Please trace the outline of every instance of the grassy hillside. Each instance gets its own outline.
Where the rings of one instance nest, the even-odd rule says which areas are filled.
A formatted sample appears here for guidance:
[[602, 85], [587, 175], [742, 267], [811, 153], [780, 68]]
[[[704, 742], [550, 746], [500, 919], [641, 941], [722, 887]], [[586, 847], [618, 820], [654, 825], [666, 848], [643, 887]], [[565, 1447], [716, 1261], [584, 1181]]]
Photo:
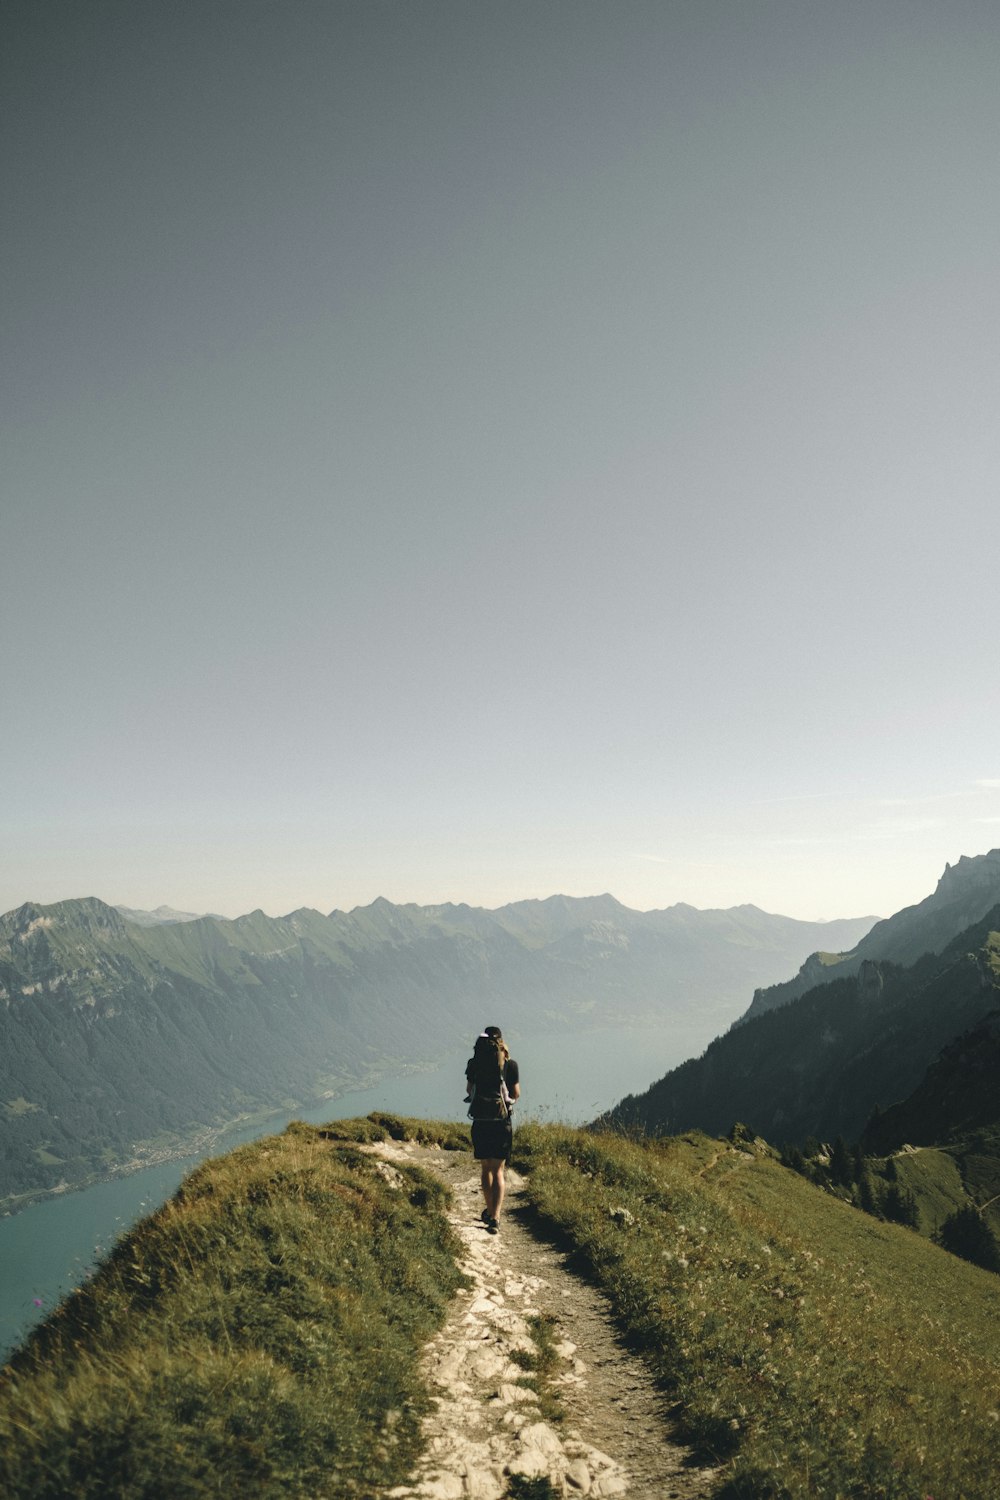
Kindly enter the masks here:
[[875, 1221], [781, 1167], [766, 1148], [730, 1145], [698, 1135], [643, 1143], [552, 1129], [522, 1136], [530, 1192], [540, 1218], [576, 1248], [581, 1264], [605, 1287], [625, 1326], [676, 1397], [690, 1433], [709, 1450], [729, 1457], [723, 1494], [743, 1500], [844, 1496], [904, 1500], [927, 1496], [993, 1500], [1000, 1463], [1000, 1278], [961, 1262], [907, 1229]]
[[[127, 1235], [90, 1284], [38, 1329], [0, 1378], [0, 1487], [10, 1497], [160, 1497], [169, 1472], [172, 1497], [250, 1493], [262, 1496], [367, 1496], [402, 1480], [415, 1450], [422, 1397], [414, 1376], [418, 1347], [440, 1320], [457, 1278], [439, 1188], [416, 1169], [388, 1178], [354, 1143], [392, 1132], [459, 1144], [456, 1128], [379, 1116], [320, 1129], [301, 1125], [200, 1167], [167, 1206]], [[579, 1267], [604, 1287], [624, 1328], [669, 1390], [690, 1436], [724, 1464], [718, 1495], [740, 1500], [863, 1497], [867, 1500], [993, 1500], [1000, 1463], [1000, 1277], [976, 1269], [906, 1229], [875, 1221], [782, 1167], [763, 1143], [717, 1141], [698, 1134], [653, 1142], [533, 1125], [518, 1131], [518, 1154], [539, 1226], [575, 1249]]]
[[10, 1497], [199, 1497], [205, 1494], [334, 1497], [368, 1494], [373, 1484], [392, 1484], [405, 1474], [414, 1452], [423, 1398], [414, 1378], [415, 1354], [438, 1323], [459, 1280], [438, 1182], [408, 1167], [387, 1178], [374, 1161], [348, 1144], [333, 1144], [312, 1127], [296, 1127], [202, 1165], [163, 1208], [125, 1236], [93, 1279], [38, 1328], [0, 1376], [0, 1493]]

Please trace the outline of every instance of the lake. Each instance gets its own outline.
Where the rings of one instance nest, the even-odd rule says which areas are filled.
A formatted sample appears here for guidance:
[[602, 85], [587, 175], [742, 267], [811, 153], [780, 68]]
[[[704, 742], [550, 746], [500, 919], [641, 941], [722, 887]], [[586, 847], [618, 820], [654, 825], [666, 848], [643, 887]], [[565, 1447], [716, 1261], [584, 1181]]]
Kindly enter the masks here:
[[[33, 1324], [86, 1277], [122, 1232], [164, 1202], [203, 1156], [189, 1156], [55, 1197], [0, 1221], [0, 1358], [9, 1353]], [[509, 1046], [521, 1069], [522, 1093], [514, 1117], [582, 1124], [630, 1093], [638, 1093], [677, 1064], [701, 1051], [715, 1033], [703, 1017], [700, 1023], [583, 1032], [571, 1030], [539, 1036], [510, 1035]], [[471, 1050], [471, 1039], [450, 1061], [430, 1070], [394, 1078], [250, 1128], [234, 1129], [214, 1144], [213, 1156], [250, 1139], [282, 1130], [291, 1117], [316, 1123], [362, 1115], [378, 1109], [424, 1118], [465, 1119], [463, 1069]]]

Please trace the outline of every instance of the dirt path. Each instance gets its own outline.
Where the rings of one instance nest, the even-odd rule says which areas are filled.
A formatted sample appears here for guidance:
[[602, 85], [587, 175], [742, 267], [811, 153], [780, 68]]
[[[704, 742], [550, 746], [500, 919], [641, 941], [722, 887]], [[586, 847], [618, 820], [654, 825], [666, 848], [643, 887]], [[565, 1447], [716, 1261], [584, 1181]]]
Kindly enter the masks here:
[[[516, 1476], [550, 1480], [554, 1496], [629, 1497], [633, 1500], [702, 1500], [710, 1494], [715, 1471], [693, 1465], [688, 1450], [671, 1440], [666, 1404], [643, 1363], [622, 1346], [601, 1295], [568, 1270], [565, 1255], [531, 1235], [518, 1212], [523, 1180], [510, 1171], [502, 1232], [489, 1236], [479, 1217], [482, 1207], [478, 1168], [470, 1155], [394, 1142], [371, 1148], [386, 1159], [416, 1163], [447, 1181], [454, 1194], [449, 1218], [466, 1251], [461, 1265], [472, 1285], [457, 1296], [445, 1326], [430, 1343], [424, 1356], [426, 1375], [436, 1406], [424, 1423], [426, 1450], [407, 1484], [384, 1492], [386, 1500], [496, 1500], [517, 1490]], [[552, 1320], [558, 1367], [550, 1386], [564, 1413], [563, 1420], [546, 1420], [517, 1355], [533, 1351], [532, 1318]]]

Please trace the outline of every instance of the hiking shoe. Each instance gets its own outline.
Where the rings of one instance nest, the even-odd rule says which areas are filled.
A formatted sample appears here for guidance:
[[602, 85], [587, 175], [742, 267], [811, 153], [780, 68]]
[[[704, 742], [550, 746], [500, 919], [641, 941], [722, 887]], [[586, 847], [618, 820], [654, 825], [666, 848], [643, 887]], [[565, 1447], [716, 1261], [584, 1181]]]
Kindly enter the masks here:
[[485, 1225], [489, 1225], [491, 1221], [491, 1217], [486, 1209], [480, 1215], [482, 1221]]
[[488, 1218], [487, 1225], [487, 1229], [489, 1233], [495, 1235], [499, 1233], [499, 1221], [494, 1218]]

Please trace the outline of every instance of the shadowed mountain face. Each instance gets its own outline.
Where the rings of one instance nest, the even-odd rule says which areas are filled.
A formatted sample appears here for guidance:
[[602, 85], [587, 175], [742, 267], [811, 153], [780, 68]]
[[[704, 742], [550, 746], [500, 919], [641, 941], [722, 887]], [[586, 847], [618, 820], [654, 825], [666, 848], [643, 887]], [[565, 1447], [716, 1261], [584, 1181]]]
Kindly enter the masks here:
[[721, 1134], [739, 1119], [774, 1142], [800, 1143], [808, 1136], [858, 1138], [876, 1107], [885, 1107], [910, 1096], [946, 1044], [977, 1023], [997, 1006], [1000, 968], [1000, 909], [997, 905], [982, 922], [960, 934], [939, 955], [927, 954], [907, 969], [887, 962], [864, 961], [858, 973], [818, 986], [792, 1002], [754, 1017], [714, 1041], [702, 1056], [670, 1072], [641, 1096], [624, 1099], [607, 1118], [611, 1124], [670, 1134], [694, 1128]]
[[905, 965], [912, 964], [926, 953], [940, 953], [959, 933], [982, 920], [987, 912], [1000, 901], [1000, 848], [979, 856], [962, 856], [955, 866], [947, 865], [934, 892], [918, 904], [905, 908], [888, 919], [876, 923], [852, 950], [837, 951], [828, 946], [810, 955], [795, 978], [757, 990], [742, 1022], [794, 1000], [816, 986], [856, 974], [866, 960], [886, 960]]
[[916, 1146], [932, 1145], [986, 1131], [1000, 1136], [1000, 1010], [994, 1010], [968, 1031], [946, 1046], [910, 1096], [871, 1119], [861, 1141], [866, 1151], [883, 1156], [907, 1143]]
[[94, 897], [45, 907], [28, 904], [0, 918], [0, 1195], [78, 1183], [143, 1150], [171, 1150], [198, 1127], [217, 1126], [247, 1112], [288, 1107], [356, 1084], [374, 1073], [437, 1061], [453, 1049], [464, 1059], [471, 1036], [488, 1020], [515, 1031], [699, 1017], [706, 1038], [730, 1024], [750, 989], [788, 972], [823, 937], [846, 945], [858, 939], [870, 920], [807, 924], [746, 907], [705, 913], [686, 906], [640, 914], [602, 896], [517, 903], [494, 912], [463, 906], [396, 906], [383, 899], [348, 913], [301, 910], [276, 919], [257, 911], [232, 921], [208, 917], [137, 925]]

